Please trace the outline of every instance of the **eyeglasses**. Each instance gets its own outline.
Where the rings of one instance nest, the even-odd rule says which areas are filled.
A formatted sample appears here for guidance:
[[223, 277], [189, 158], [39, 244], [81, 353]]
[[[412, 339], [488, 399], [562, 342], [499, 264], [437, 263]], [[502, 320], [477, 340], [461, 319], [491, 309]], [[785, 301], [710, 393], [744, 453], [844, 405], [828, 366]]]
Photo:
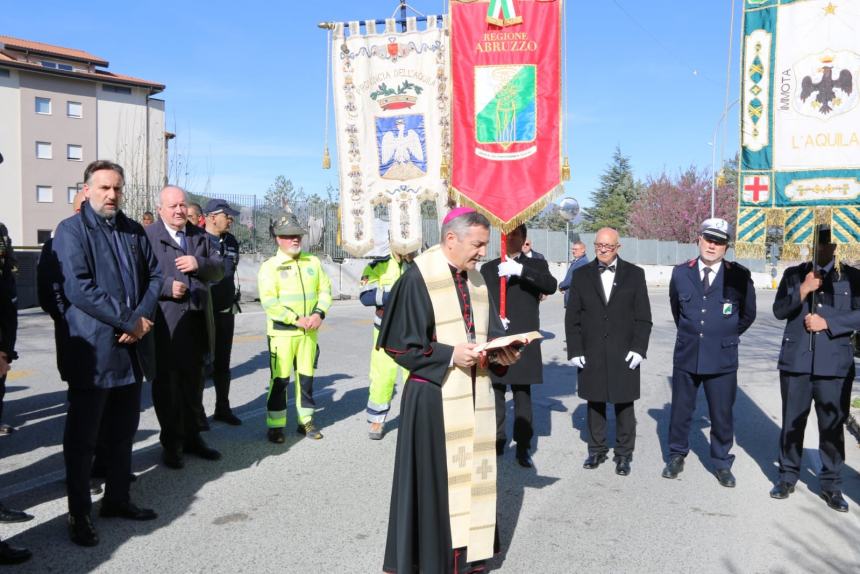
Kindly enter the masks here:
[[595, 250], [608, 251], [613, 251], [619, 247], [619, 244], [594, 243]]

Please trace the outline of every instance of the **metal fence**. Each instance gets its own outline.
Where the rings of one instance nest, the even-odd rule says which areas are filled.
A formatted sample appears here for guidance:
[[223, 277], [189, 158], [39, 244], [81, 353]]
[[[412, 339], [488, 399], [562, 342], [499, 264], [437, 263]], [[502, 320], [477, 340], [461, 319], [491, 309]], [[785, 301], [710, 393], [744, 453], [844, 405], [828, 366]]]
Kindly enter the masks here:
[[[230, 231], [237, 237], [243, 253], [273, 254], [277, 248], [269, 227], [283, 215], [283, 210], [271, 208], [254, 195], [229, 194], [221, 197], [241, 212]], [[338, 234], [339, 220], [338, 203], [313, 198], [291, 204], [290, 209], [299, 222], [308, 232], [304, 246], [306, 250], [316, 254], [324, 254], [336, 261], [351, 257], [340, 245]], [[683, 244], [673, 241], [651, 240], [623, 237], [620, 256], [630, 262], [642, 265], [674, 265], [697, 256], [699, 251], [694, 244]], [[578, 239], [584, 242], [589, 254], [593, 253], [592, 246], [595, 234], [589, 233], [571, 233], [569, 240], [564, 231], [552, 231], [548, 229], [529, 229], [528, 234], [534, 250], [543, 254], [547, 260], [554, 262], [565, 262], [569, 260], [570, 241]], [[424, 217], [422, 221], [423, 243], [426, 247], [439, 242], [439, 225], [436, 217]], [[493, 227], [488, 252], [488, 259], [499, 257], [500, 249], [500, 231]], [[766, 271], [765, 260], [741, 260], [742, 264], [754, 271]], [[191, 199], [204, 205], [209, 198], [192, 194]], [[385, 210], [379, 210], [376, 216], [384, 220], [386, 216]], [[730, 259], [735, 259], [731, 248], [726, 256]]]

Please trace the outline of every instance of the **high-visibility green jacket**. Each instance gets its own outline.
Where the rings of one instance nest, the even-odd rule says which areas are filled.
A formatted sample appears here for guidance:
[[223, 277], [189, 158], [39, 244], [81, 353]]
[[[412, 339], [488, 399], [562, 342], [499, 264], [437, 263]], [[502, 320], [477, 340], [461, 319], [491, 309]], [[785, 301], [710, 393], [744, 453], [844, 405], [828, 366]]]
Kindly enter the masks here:
[[267, 335], [272, 336], [285, 336], [301, 335], [306, 332], [295, 325], [297, 319], [317, 312], [324, 319], [332, 302], [330, 279], [324, 271], [320, 261], [316, 256], [303, 252], [296, 259], [279, 250], [276, 255], [270, 258], [263, 263], [258, 274], [258, 288], [261, 304], [267, 315]]

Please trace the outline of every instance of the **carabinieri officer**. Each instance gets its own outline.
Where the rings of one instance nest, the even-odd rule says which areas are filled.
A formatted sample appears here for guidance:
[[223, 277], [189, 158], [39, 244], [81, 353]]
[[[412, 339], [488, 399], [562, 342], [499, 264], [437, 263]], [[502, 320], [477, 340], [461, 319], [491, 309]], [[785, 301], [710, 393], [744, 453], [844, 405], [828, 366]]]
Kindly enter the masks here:
[[756, 298], [750, 271], [738, 264], [724, 260], [730, 237], [729, 225], [724, 219], [710, 218], [703, 222], [698, 238], [699, 256], [674, 268], [670, 284], [670, 303], [677, 330], [673, 361], [672, 398], [669, 437], [669, 461], [662, 473], [663, 477], [673, 479], [683, 470], [685, 458], [690, 449], [689, 434], [699, 386], [704, 386], [711, 421], [710, 452], [714, 472], [721, 486], [735, 487], [736, 481], [730, 470], [735, 456], [729, 453], [734, 440], [732, 411], [737, 391], [738, 351], [739, 338], [752, 324], [756, 316]]

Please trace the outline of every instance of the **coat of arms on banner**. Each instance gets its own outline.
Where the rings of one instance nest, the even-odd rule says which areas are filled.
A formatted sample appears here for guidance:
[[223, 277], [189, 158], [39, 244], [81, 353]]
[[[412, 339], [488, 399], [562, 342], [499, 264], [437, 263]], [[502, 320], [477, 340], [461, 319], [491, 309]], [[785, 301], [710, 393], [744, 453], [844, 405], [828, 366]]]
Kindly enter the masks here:
[[796, 64], [793, 69], [794, 77], [800, 81], [801, 89], [795, 91], [794, 106], [798, 113], [816, 118], [831, 119], [852, 110], [860, 98], [856, 83], [859, 78], [855, 77], [860, 69], [860, 56], [851, 52], [842, 51], [838, 53], [830, 52], [805, 58]]
[[379, 161], [379, 173], [382, 178], [402, 181], [419, 178], [425, 176], [427, 171], [424, 115], [415, 115], [401, 115], [376, 118], [376, 126]]
[[500, 160], [532, 154], [537, 150], [534, 145], [525, 150], [512, 154], [504, 153], [515, 143], [534, 143], [536, 130], [536, 86], [535, 82], [536, 70], [534, 65], [509, 65], [507, 66], [475, 66], [475, 109], [476, 143], [481, 144], [495, 144], [501, 148], [501, 153], [493, 153], [479, 148], [476, 152], [483, 157]]
[[426, 201], [434, 202], [438, 214], [443, 210], [447, 197], [447, 184], [441, 175], [442, 158], [450, 153], [449, 115], [448, 46], [446, 35], [446, 19], [428, 15], [426, 29], [419, 30], [416, 18], [406, 18], [406, 31], [400, 32], [393, 19], [386, 20], [384, 29], [377, 33], [375, 21], [366, 21], [364, 31], [358, 22], [335, 25], [332, 42], [335, 113], [338, 138], [338, 158], [341, 186], [341, 235], [343, 248], [354, 256], [362, 256], [381, 246], [374, 240], [375, 228], [374, 213], [379, 205], [387, 206], [388, 244], [393, 252], [408, 253], [422, 246], [421, 204]]

